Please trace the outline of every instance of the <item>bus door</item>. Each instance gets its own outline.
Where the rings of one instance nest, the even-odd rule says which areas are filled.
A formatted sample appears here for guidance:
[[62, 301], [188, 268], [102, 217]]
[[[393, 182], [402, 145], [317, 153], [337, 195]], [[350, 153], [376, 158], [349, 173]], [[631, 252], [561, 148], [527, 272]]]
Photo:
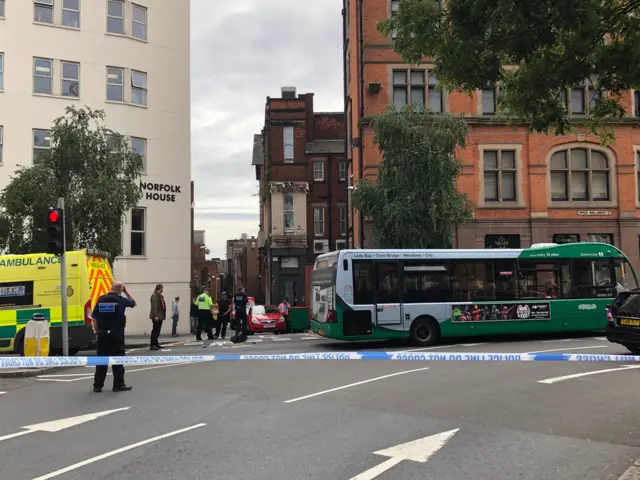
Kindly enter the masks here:
[[375, 274], [376, 325], [398, 325], [402, 324], [402, 314], [401, 293], [398, 262], [374, 262]]

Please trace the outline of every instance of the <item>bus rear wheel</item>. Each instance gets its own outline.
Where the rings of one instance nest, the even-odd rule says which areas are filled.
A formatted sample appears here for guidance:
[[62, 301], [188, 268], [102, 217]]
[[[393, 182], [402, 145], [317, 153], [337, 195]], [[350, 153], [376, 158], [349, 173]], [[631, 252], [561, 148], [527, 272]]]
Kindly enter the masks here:
[[412, 345], [421, 346], [430, 346], [436, 344], [440, 337], [440, 330], [438, 322], [434, 319], [430, 317], [422, 317], [415, 320], [411, 326], [410, 333], [410, 341]]

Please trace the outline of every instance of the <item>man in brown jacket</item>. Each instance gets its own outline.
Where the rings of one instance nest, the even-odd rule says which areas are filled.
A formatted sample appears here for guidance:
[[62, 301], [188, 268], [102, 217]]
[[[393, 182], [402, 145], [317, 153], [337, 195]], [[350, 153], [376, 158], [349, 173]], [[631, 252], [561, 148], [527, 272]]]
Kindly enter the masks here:
[[158, 343], [163, 321], [166, 319], [166, 304], [163, 295], [163, 284], [157, 284], [153, 293], [150, 298], [150, 318], [152, 321], [152, 328], [150, 344], [150, 350], [160, 350], [162, 346]]

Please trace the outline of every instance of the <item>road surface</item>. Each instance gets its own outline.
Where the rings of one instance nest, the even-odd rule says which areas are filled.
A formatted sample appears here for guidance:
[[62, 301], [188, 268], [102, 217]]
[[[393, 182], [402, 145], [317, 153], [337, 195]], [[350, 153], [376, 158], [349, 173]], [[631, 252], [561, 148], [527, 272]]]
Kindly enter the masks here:
[[[6, 479], [214, 479], [317, 479], [356, 480], [379, 479], [487, 480], [536, 479], [617, 480], [640, 456], [640, 419], [638, 409], [640, 369], [612, 363], [349, 361], [288, 360], [284, 361], [243, 361], [128, 368], [126, 379], [135, 388], [129, 393], [91, 392], [92, 368], [70, 369], [37, 378], [0, 380], [0, 470]], [[348, 345], [308, 335], [256, 336], [241, 346], [218, 342], [206, 347], [184, 339], [169, 348], [172, 354], [255, 353], [295, 353], [361, 349], [406, 350], [405, 346], [384, 344]], [[520, 340], [472, 340], [455, 345], [440, 345], [419, 351], [508, 352], [625, 353], [624, 349], [598, 337], [568, 338], [550, 337]], [[129, 354], [151, 354], [145, 348]]]

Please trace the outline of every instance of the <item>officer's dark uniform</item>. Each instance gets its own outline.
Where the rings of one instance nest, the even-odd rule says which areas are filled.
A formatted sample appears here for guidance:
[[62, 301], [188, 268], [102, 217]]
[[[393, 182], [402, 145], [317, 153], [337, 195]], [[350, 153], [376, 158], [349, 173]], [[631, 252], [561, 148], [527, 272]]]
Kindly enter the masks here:
[[[112, 292], [99, 297], [91, 317], [97, 320], [97, 356], [125, 356], [125, 327], [126, 321], [125, 308], [132, 308], [136, 306], [135, 302]], [[123, 365], [112, 365], [114, 391], [131, 389], [125, 386], [124, 377], [125, 370]], [[94, 381], [94, 392], [100, 392], [104, 385], [108, 370], [108, 366], [96, 366]]]
[[245, 292], [237, 292], [234, 298], [235, 315], [236, 323], [236, 332], [242, 332], [242, 334], [247, 334], [247, 311], [248, 297]]

